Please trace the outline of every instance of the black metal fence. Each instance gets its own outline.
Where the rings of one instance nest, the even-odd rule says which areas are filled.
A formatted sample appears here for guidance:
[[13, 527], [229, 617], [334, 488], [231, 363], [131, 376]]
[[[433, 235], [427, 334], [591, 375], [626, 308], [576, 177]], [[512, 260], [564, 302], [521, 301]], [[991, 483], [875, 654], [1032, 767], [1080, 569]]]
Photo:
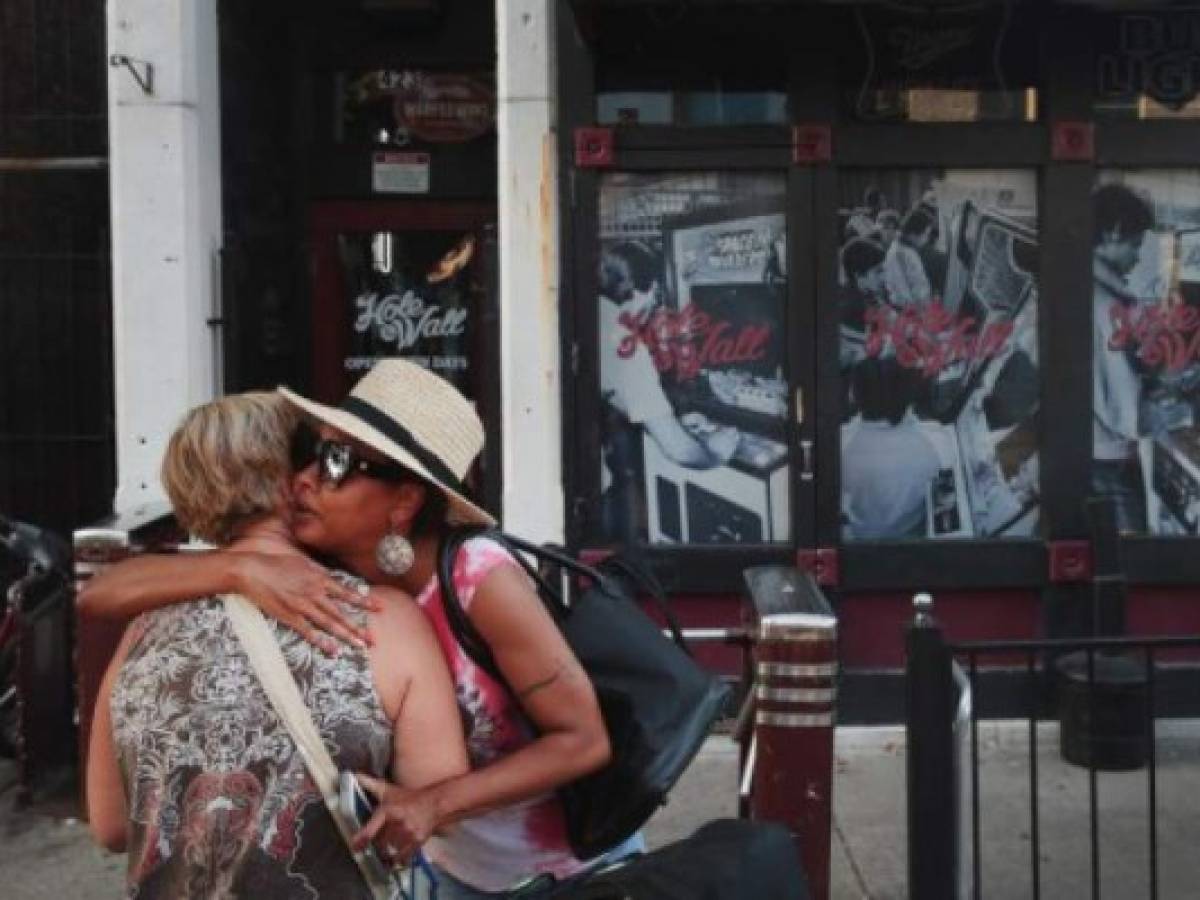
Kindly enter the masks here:
[[1158, 764], [1155, 733], [1163, 658], [1174, 652], [1200, 650], [1200, 636], [1135, 637], [947, 643], [933, 616], [929, 598], [917, 597], [917, 613], [907, 638], [908, 852], [910, 897], [926, 900], [986, 896], [981, 819], [984, 813], [980, 788], [979, 704], [974, 702], [983, 665], [1023, 666], [1028, 702], [1028, 821], [1022, 824], [1029, 834], [1028, 889], [1003, 885], [1006, 896], [1043, 897], [1043, 833], [1040, 820], [1038, 720], [1045, 707], [1047, 676], [1057, 682], [1062, 752], [1068, 760], [1087, 768], [1090, 895], [1081, 879], [1077, 894], [1099, 900], [1102, 895], [1101, 807], [1098, 801], [1098, 772], [1145, 768], [1146, 814], [1144, 837], [1146, 848], [1145, 888], [1127, 896], [1160, 897]]

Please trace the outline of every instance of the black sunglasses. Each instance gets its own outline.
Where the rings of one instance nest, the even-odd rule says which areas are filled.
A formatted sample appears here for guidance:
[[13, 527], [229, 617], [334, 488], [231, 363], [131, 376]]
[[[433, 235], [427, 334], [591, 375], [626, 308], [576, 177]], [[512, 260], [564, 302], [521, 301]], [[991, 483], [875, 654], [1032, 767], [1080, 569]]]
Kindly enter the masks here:
[[376, 479], [393, 482], [410, 480], [413, 476], [408, 469], [396, 463], [375, 461], [362, 458], [354, 447], [347, 442], [330, 439], [318, 439], [317, 434], [305, 426], [300, 426], [292, 440], [291, 459], [294, 471], [300, 471], [315, 461], [318, 466], [318, 477], [322, 482], [338, 487], [352, 474], [363, 474]]

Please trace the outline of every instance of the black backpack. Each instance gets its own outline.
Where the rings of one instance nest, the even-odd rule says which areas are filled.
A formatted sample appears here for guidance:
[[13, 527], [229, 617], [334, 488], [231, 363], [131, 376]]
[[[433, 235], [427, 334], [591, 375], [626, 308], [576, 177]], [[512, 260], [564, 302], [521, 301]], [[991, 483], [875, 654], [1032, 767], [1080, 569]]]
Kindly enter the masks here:
[[[488, 647], [463, 610], [453, 586], [453, 563], [463, 542], [481, 534], [507, 548], [537, 584], [540, 597], [593, 683], [612, 749], [612, 758], [604, 768], [560, 788], [571, 849], [580, 860], [596, 857], [633, 835], [662, 803], [699, 748], [726, 704], [730, 688], [694, 663], [660, 586], [650, 574], [628, 560], [615, 555], [593, 569], [558, 549], [535, 545], [493, 529], [465, 527], [449, 531], [440, 548], [438, 573], [447, 619], [462, 647], [471, 659], [513, 694]], [[569, 605], [553, 585], [523, 554], [588, 582]], [[636, 605], [639, 589], [658, 604], [668, 624], [672, 639]]]

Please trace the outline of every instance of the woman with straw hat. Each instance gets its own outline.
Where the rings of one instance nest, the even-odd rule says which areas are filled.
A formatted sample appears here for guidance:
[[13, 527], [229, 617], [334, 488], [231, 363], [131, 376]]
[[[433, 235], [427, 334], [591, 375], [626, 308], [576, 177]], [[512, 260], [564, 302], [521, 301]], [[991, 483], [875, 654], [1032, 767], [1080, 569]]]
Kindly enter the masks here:
[[[293, 484], [293, 534], [308, 550], [328, 556], [369, 581], [409, 590], [432, 622], [450, 666], [465, 724], [472, 772], [424, 790], [409, 791], [368, 778], [363, 781], [382, 803], [360, 839], [365, 844], [386, 821], [391, 842], [402, 833], [401, 855], [421, 846], [443, 873], [441, 898], [501, 896], [529, 877], [548, 875], [546, 883], [578, 873], [589, 864], [571, 856], [555, 788], [603, 766], [610, 753], [594, 690], [518, 563], [495, 543], [482, 536], [466, 542], [454, 565], [455, 588], [472, 623], [486, 640], [516, 697], [475, 665], [458, 644], [446, 622], [436, 570], [443, 530], [455, 524], [494, 524], [491, 516], [471, 500], [464, 479], [483, 446], [483, 428], [471, 404], [448, 383], [413, 363], [385, 359], [363, 378], [339, 407], [323, 405], [280, 389], [319, 430], [311, 462], [300, 460]], [[312, 567], [214, 553], [199, 570], [182, 571], [168, 558], [138, 557], [95, 578], [80, 601], [84, 609], [116, 617], [213, 590], [238, 590], [315, 643], [328, 646], [329, 633], [350, 641], [362, 637], [338, 609], [334, 599], [354, 599]]]

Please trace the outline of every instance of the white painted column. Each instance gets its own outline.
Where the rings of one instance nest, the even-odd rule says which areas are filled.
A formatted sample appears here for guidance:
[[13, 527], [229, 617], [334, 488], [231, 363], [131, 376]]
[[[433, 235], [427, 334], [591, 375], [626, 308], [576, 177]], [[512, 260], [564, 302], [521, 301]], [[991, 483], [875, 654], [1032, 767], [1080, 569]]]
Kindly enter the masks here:
[[562, 540], [564, 527], [560, 375], [557, 194], [554, 105], [553, 0], [496, 0], [497, 38], [497, 94], [499, 231], [503, 442], [504, 525], [511, 531], [533, 540]]
[[112, 236], [114, 357], [118, 483], [115, 507], [119, 513], [163, 497], [157, 473], [167, 439], [185, 410], [218, 394], [221, 363], [208, 319], [214, 314], [218, 280], [216, 261], [222, 233], [216, 0], [107, 0], [108, 54], [127, 56], [140, 73], [152, 68], [152, 93], [147, 95], [127, 68], [111, 65], [108, 78]]

